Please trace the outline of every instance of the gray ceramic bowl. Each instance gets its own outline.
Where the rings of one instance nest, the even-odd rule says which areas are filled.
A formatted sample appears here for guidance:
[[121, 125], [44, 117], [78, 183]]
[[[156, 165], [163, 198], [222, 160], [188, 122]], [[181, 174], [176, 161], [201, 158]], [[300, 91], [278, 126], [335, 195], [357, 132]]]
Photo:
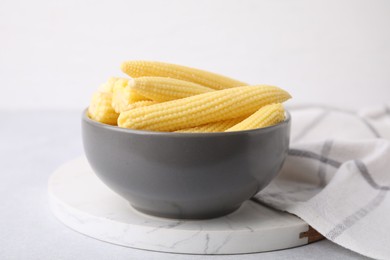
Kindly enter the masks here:
[[234, 211], [245, 201], [249, 199], [268, 184], [276, 176], [282, 165], [288, 151], [290, 126], [290, 117], [288, 113], [285, 121], [277, 125], [265, 128], [238, 132], [216, 133], [174, 133], [131, 130], [103, 124], [89, 119], [85, 110], [82, 115], [82, 134], [84, 147], [87, 158], [94, 171], [103, 182], [114, 191], [129, 201], [132, 206], [143, 213], [161, 217], [192, 219], [204, 219], [222, 216]]

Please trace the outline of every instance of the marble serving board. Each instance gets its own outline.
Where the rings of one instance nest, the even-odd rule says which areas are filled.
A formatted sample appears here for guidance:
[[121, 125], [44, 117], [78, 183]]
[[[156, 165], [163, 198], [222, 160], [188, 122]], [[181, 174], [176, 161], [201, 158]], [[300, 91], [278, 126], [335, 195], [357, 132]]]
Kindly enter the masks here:
[[128, 247], [166, 252], [200, 254], [233, 254], [259, 252], [289, 248], [307, 244], [321, 238], [309, 225], [299, 218], [290, 214], [274, 210], [251, 200], [247, 201], [235, 212], [224, 217], [207, 220], [180, 220], [160, 218], [143, 214], [133, 209], [127, 201], [117, 195], [101, 182], [92, 171], [85, 158], [79, 158], [63, 165], [53, 173], [49, 181], [49, 195], [51, 208], [55, 216], [67, 226], [87, 236], [107, 242]]

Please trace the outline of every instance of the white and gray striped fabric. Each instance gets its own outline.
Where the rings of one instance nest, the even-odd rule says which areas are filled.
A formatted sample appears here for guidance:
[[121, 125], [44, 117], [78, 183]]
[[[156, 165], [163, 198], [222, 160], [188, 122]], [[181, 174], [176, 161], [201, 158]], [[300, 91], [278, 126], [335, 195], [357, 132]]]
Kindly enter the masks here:
[[292, 213], [298, 216], [327, 238], [344, 247], [366, 256], [378, 259], [390, 259], [390, 105], [385, 105], [364, 109], [357, 112], [321, 106], [313, 106], [288, 107], [292, 115], [292, 128], [290, 150], [282, 170], [276, 179], [253, 199], [275, 208]]

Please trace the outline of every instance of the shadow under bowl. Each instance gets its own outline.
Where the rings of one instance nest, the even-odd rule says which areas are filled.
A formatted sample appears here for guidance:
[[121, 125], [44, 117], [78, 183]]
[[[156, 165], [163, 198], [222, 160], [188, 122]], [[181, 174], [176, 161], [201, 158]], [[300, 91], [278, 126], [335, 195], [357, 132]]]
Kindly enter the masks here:
[[290, 114], [286, 112], [286, 120], [274, 126], [251, 130], [235, 132], [205, 133], [181, 133], [159, 132], [126, 129], [93, 121], [89, 118], [85, 109], [82, 115], [82, 136], [85, 153], [90, 165], [98, 177], [112, 190], [130, 202], [135, 209], [150, 215], [161, 217], [180, 219], [205, 219], [223, 216], [236, 210], [244, 201], [249, 199], [270, 183], [280, 170], [288, 152], [291, 120]]

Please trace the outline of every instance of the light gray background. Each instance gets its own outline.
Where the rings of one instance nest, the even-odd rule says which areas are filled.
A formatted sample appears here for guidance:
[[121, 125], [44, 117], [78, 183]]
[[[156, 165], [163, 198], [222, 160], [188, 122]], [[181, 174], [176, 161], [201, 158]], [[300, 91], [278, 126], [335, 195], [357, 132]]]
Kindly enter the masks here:
[[264, 83], [277, 85], [290, 91], [294, 98], [290, 103], [312, 102], [354, 107], [384, 102], [390, 94], [390, 0], [218, 0], [144, 0], [140, 1], [128, 0], [91, 1], [69, 0], [65, 1], [47, 0], [22, 1], [18, 0], [0, 0], [0, 75], [1, 83], [0, 108], [67, 108], [80, 109], [86, 106], [93, 91], [110, 76], [122, 75], [119, 68], [121, 62], [128, 59], [144, 59], [165, 61], [193, 66], [225, 74], [250, 83]]

